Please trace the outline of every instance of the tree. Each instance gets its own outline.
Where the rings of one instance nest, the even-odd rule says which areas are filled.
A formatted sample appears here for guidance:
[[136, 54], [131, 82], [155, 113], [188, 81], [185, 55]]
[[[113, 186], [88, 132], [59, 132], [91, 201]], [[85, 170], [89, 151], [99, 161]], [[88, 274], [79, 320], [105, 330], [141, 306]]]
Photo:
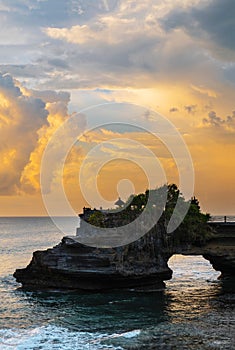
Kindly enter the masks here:
[[[176, 208], [176, 204], [181, 200], [184, 205], [186, 201], [176, 184], [169, 184], [153, 190], [146, 190], [146, 192], [131, 196], [122, 210], [117, 212], [112, 212], [105, 215], [100, 211], [96, 211], [90, 215], [88, 222], [94, 226], [103, 227], [112, 227], [125, 225], [135, 220], [142, 212], [146, 208], [145, 220], [153, 219], [157, 209], [162, 213], [160, 220], [163, 225], [167, 226]], [[203, 214], [200, 209], [199, 200], [194, 196], [189, 203], [189, 209], [183, 221], [177, 229], [171, 234], [166, 237], [172, 246], [176, 246], [185, 243], [189, 244], [202, 245], [213, 236], [210, 228], [207, 223], [210, 217], [210, 214]], [[163, 200], [167, 194], [167, 198], [165, 208], [161, 208], [163, 201]], [[147, 209], [146, 207], [151, 194], [151, 204], [150, 202]]]
[[[177, 229], [173, 232], [172, 236], [173, 244], [190, 243], [196, 245], [202, 245], [213, 236], [212, 232], [208, 224], [207, 224], [210, 217], [210, 214], [203, 214], [200, 209], [199, 200], [195, 197], [193, 197], [190, 202], [189, 209], [183, 221]], [[168, 199], [165, 212], [165, 216], [168, 222], [174, 210], [177, 200], [185, 200], [175, 185], [170, 185], [168, 188]]]
[[99, 227], [104, 227], [105, 225], [105, 217], [103, 213], [97, 210], [98, 211], [96, 211], [90, 215], [89, 220], [88, 218], [88, 222], [92, 225]]

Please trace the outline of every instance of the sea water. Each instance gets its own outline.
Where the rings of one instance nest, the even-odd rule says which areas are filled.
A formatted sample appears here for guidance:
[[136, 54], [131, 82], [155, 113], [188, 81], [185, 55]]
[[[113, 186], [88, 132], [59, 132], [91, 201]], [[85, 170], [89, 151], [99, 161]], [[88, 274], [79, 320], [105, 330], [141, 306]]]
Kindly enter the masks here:
[[[213, 270], [209, 262], [199, 256], [193, 257], [173, 256], [169, 263], [174, 272], [172, 280], [166, 282], [166, 290], [157, 292], [115, 291], [104, 293], [63, 293], [59, 291], [49, 292], [25, 292], [21, 290], [12, 275], [16, 268], [25, 267], [30, 261], [33, 251], [55, 246], [61, 239], [63, 235], [49, 218], [0, 218], [0, 350], [33, 350], [110, 349], [116, 350], [127, 349], [188, 349], [198, 350], [203, 349], [235, 349], [235, 342], [234, 337], [235, 331], [234, 282], [218, 280], [219, 273]], [[61, 218], [67, 228], [67, 235], [75, 235], [77, 223], [73, 218]]]

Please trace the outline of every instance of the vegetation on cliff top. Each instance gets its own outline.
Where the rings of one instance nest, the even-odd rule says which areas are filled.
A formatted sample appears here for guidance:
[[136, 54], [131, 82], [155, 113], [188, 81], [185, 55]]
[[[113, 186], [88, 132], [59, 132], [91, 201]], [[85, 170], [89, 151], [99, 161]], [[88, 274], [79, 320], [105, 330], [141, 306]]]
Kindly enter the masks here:
[[[150, 204], [156, 207], [160, 205], [157, 200], [166, 192], [167, 198], [164, 209], [161, 216], [160, 220], [167, 228], [167, 226], [176, 206], [176, 203], [180, 201], [186, 203], [185, 199], [178, 188], [175, 184], [169, 184], [155, 190], [145, 190], [147, 192], [131, 196], [123, 207], [116, 211], [105, 211], [95, 210], [90, 216], [88, 220], [89, 223], [95, 226], [102, 227], [108, 227], [123, 226], [135, 220], [146, 208], [150, 192], [151, 191], [151, 198], [156, 198], [155, 202]], [[177, 245], [187, 243], [191, 243], [197, 245], [202, 245], [213, 236], [210, 228], [207, 223], [211, 215], [202, 213], [200, 209], [199, 201], [194, 196], [189, 203], [189, 209], [183, 221], [177, 229], [171, 235], [170, 239], [172, 244]], [[150, 205], [149, 213], [151, 216], [151, 207]]]

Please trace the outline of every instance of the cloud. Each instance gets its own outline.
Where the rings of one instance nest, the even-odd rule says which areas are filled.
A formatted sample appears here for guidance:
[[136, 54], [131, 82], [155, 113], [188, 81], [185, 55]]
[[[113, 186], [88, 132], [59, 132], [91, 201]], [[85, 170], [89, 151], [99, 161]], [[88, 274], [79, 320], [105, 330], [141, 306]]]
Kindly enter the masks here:
[[[28, 162], [21, 173], [20, 182], [20, 187], [22, 191], [32, 194], [40, 191], [40, 179], [41, 163], [44, 152], [52, 136], [64, 123], [70, 116], [68, 112], [68, 103], [70, 99], [69, 94], [65, 92], [45, 91], [39, 91], [31, 90], [30, 93], [34, 96], [40, 97], [46, 104], [46, 108], [48, 112], [47, 124], [42, 126], [42, 128], [38, 130], [38, 141], [31, 153]], [[65, 144], [69, 137], [69, 134], [64, 131], [64, 134], [61, 134], [60, 139], [61, 140], [56, 156], [59, 157], [61, 148], [65, 147]], [[58, 164], [58, 160], [56, 157], [48, 162], [48, 168], [53, 167], [57, 170]], [[48, 181], [46, 191], [49, 192], [53, 179], [52, 177], [48, 177]]]
[[[0, 133], [1, 137], [0, 154], [1, 193], [34, 193], [39, 191], [39, 174], [41, 158], [46, 145], [51, 136], [57, 128], [70, 118], [68, 107], [71, 111], [107, 101], [128, 101], [144, 105], [165, 115], [182, 131], [189, 145], [193, 150], [197, 169], [203, 166], [202, 154], [210, 150], [210, 161], [213, 155], [222, 164], [234, 148], [234, 114], [229, 112], [234, 110], [235, 57], [234, 50], [234, 1], [204, 0], [59, 0], [44, 1], [26, 0], [0, 0], [0, 20], [3, 29], [0, 34], [0, 69], [2, 73], [0, 77], [1, 96], [0, 103]], [[138, 137], [152, 149], [168, 161], [167, 155], [153, 142], [146, 139], [146, 135], [138, 133]], [[84, 141], [86, 148], [106, 138], [104, 130], [98, 135], [92, 135]], [[200, 175], [203, 182], [209, 168], [207, 159], [205, 159], [203, 171]], [[73, 159], [74, 169], [81, 150], [76, 148]], [[57, 92], [61, 90], [73, 90], [72, 106], [67, 92]], [[227, 183], [233, 184], [232, 174], [230, 179]], [[18, 82], [11, 78], [7, 73], [16, 78]], [[233, 161], [232, 155], [227, 164]], [[231, 166], [230, 174], [235, 172]]]
[[[20, 79], [26, 78], [28, 83], [30, 81], [31, 86], [38, 86], [39, 80], [47, 78], [50, 70], [51, 75], [55, 70], [64, 69], [66, 66], [66, 61], [60, 57], [63, 55], [58, 54], [59, 49], [58, 45], [54, 45], [44, 34], [41, 29], [45, 27], [55, 26], [62, 27], [85, 23], [102, 14], [106, 14], [114, 10], [118, 3], [118, 0], [108, 0], [108, 11], [106, 4], [101, 0], [94, 1], [92, 0], [62, 0], [38, 1], [32, 0], [10, 0], [0, 0], [0, 19], [3, 29], [0, 34], [0, 48], [1, 52], [0, 63], [0, 67], [1, 71], [8, 73]], [[66, 52], [63, 47], [61, 51]]]
[[206, 118], [203, 120], [205, 124], [208, 124], [212, 126], [220, 126], [224, 124], [225, 122], [225, 120], [220, 118], [219, 115], [218, 117], [215, 111], [210, 111], [208, 114], [208, 118]]
[[[34, 90], [25, 88], [17, 81], [7, 74], [0, 74], [0, 157], [1, 161], [0, 168], [0, 195], [14, 195], [22, 193], [32, 194], [40, 191], [40, 170], [42, 155], [52, 135], [70, 116], [68, 112], [68, 104], [71, 96], [67, 92], [43, 91]], [[61, 147], [64, 143], [61, 140]]]
[[21, 95], [21, 91], [20, 91], [19, 87], [15, 86], [15, 84], [11, 76], [7, 74], [3, 75], [1, 73], [0, 78], [0, 90], [3, 95], [7, 95], [10, 97], [8, 98], [18, 97]]
[[184, 109], [190, 114], [194, 114], [196, 111], [197, 105], [187, 105], [183, 107], [185, 108]]
[[171, 107], [173, 108], [170, 108], [169, 112], [172, 113], [178, 112], [180, 110], [176, 107]]
[[215, 90], [216, 89], [209, 89], [202, 86], [198, 86], [192, 85], [192, 89], [196, 91], [197, 92], [198, 92], [203, 95], [207, 95], [206, 96], [215, 98], [219, 95], [218, 94]]
[[[218, 61], [212, 58], [207, 52], [211, 45], [209, 38], [201, 40], [188, 30], [184, 30], [183, 26], [178, 25], [179, 30], [171, 30], [167, 27], [168, 19], [172, 13], [172, 18], [178, 23], [178, 15], [176, 7], [182, 16], [185, 12], [189, 16], [190, 11], [197, 10], [202, 6], [200, 1], [195, 1], [179, 2], [163, 2], [156, 1], [120, 1], [114, 9], [108, 13], [102, 13], [85, 22], [81, 22], [67, 26], [52, 26], [44, 27], [43, 32], [50, 44], [43, 48], [44, 54], [39, 57], [37, 63], [46, 67], [46, 75], [42, 87], [79, 89], [106, 88], [118, 89], [123, 88], [149, 88], [161, 83], [184, 85], [195, 86], [194, 90], [214, 98], [217, 94], [214, 90], [215, 79], [220, 80], [227, 79], [224, 69], [224, 60]], [[161, 22], [165, 25], [166, 31], [162, 31]], [[199, 36], [200, 28], [196, 30]], [[216, 83], [219, 91], [219, 82]], [[60, 56], [60, 62], [56, 61]]]
[[40, 67], [34, 64], [21, 64], [23, 65], [15, 64], [0, 64], [0, 70], [2, 73], [3, 74], [7, 74], [10, 72], [12, 76], [20, 78], [35, 78], [35, 76], [37, 76], [39, 80], [41, 76], [42, 77], [43, 74], [42, 73]]
[[35, 97], [41, 99], [46, 103], [54, 103], [59, 102], [64, 103], [66, 108], [67, 108], [67, 104], [69, 103], [70, 99], [70, 95], [68, 92], [60, 91], [59, 92], [48, 90], [43, 91], [30, 89], [30, 93]]
[[137, 27], [136, 22], [134, 18], [124, 18], [120, 16], [118, 20], [112, 16], [104, 16], [96, 21], [88, 24], [90, 25], [85, 24], [72, 26], [71, 28], [57, 28], [49, 27], [44, 30], [46, 34], [50, 37], [54, 39], [60, 39], [65, 40], [72, 43], [79, 44], [92, 43], [97, 42], [97, 44], [104, 43], [111, 45], [115, 45], [119, 43], [123, 42], [123, 38], [120, 34], [121, 32], [125, 32], [127, 36], [134, 36], [138, 28]]
[[169, 12], [169, 13], [166, 17], [162, 19], [163, 26], [166, 30], [170, 30], [178, 28], [182, 28], [192, 35], [205, 40], [209, 43], [216, 43], [217, 45], [235, 51], [235, 34], [234, 30], [235, 26], [235, 19], [234, 15], [235, 9], [235, 2], [232, 0], [216, 0], [201, 2], [198, 6], [194, 6], [187, 9], [182, 9], [176, 8]]
[[0, 74], [0, 133], [1, 137], [0, 152], [1, 161], [0, 170], [0, 194], [2, 195], [13, 194], [19, 191], [20, 183], [20, 177], [23, 170], [29, 160], [30, 154], [36, 145], [37, 144], [38, 136], [37, 132], [42, 126], [47, 124], [47, 117], [48, 113], [45, 107], [45, 103], [40, 99], [31, 96], [27, 96], [23, 94], [10, 75], [4, 75]]
[[[107, 87], [111, 88], [124, 87], [136, 87], [141, 88], [153, 86], [158, 82], [171, 78], [184, 80], [186, 71], [198, 77], [202, 75], [201, 71], [196, 72], [195, 66], [199, 59], [208, 60], [200, 53], [191, 54], [195, 51], [190, 43], [185, 43], [185, 48], [179, 43], [185, 40], [177, 34], [174, 39], [171, 36], [162, 37], [154, 27], [149, 26], [143, 21], [137, 26], [136, 22], [132, 19], [118, 19], [110, 17], [91, 25], [76, 26], [69, 28], [50, 28], [46, 31], [52, 40], [62, 40], [62, 46], [66, 47], [67, 56], [65, 60], [69, 63], [69, 69], [62, 74], [58, 69], [54, 71], [51, 66], [51, 74], [48, 70], [46, 84], [52, 83], [56, 86], [70, 88], [86, 88]], [[185, 54], [182, 63], [182, 49]], [[44, 59], [42, 64], [48, 64]], [[174, 40], [174, 45], [172, 45], [172, 40]]]
[[[202, 30], [198, 24], [194, 33], [184, 28], [190, 25], [191, 14], [208, 7], [208, 1], [192, 0], [183, 1], [179, 0], [148, 0], [144, 2], [140, 0], [119, 1], [113, 0], [106, 1], [100, 0], [75, 0], [28, 1], [12, 0], [10, 6], [8, 0], [3, 0], [2, 4], [9, 7], [10, 11], [0, 11], [0, 19], [5, 19], [6, 30], [2, 39], [0, 69], [13, 75], [30, 86], [40, 89], [83, 89], [108, 88], [118, 89], [135, 88], [148, 88], [161, 84], [174, 84], [200, 87], [201, 93], [213, 91], [216, 76], [222, 80], [235, 80], [224, 68], [224, 59], [218, 62], [210, 58], [207, 52], [212, 40], [207, 36], [200, 40]], [[10, 28], [16, 28], [16, 34], [10, 34]], [[215, 82], [219, 90], [219, 81]], [[177, 30], [169, 30], [172, 28], [180, 28]], [[200, 20], [193, 19], [193, 23]], [[183, 19], [186, 23], [182, 24]]]
[[48, 0], [37, 1], [33, 0], [10, 0], [10, 4], [8, 0], [1, 0], [0, 7], [0, 14], [2, 19], [6, 18], [8, 24], [15, 23], [15, 29], [20, 24], [33, 28], [31, 34], [37, 29], [44, 26], [64, 26], [79, 21], [79, 23], [90, 20], [100, 14], [114, 10], [119, 1], [117, 0], [107, 0], [109, 1], [99, 0], [95, 1], [91, 0]]
[[[24, 79], [32, 85], [41, 89], [70, 88], [119, 87], [148, 87], [170, 75], [176, 79], [181, 76], [183, 70], [189, 72], [192, 66], [200, 59], [204, 59], [202, 53], [196, 53], [189, 41], [177, 35], [172, 36], [164, 33], [159, 25], [159, 18], [165, 15], [167, 11], [182, 3], [182, 1], [133, 1], [117, 1], [113, 0], [105, 1], [53, 0], [36, 2], [32, 0], [25, 1], [13, 0], [10, 4], [6, 0], [2, 3], [7, 5], [12, 11], [2, 13], [2, 19], [6, 18], [7, 26], [17, 28], [17, 35], [7, 35], [8, 27], [4, 36], [3, 55], [11, 59], [2, 58], [0, 67], [5, 72], [9, 72], [19, 79]], [[185, 8], [196, 1], [187, 1], [183, 4]], [[183, 48], [182, 42], [186, 42]]]
[[228, 116], [224, 119], [217, 115], [218, 114], [214, 111], [210, 111], [208, 114], [208, 117], [203, 119], [203, 123], [208, 126], [219, 128], [220, 127], [228, 131], [235, 131], [235, 111], [233, 111], [231, 116]]

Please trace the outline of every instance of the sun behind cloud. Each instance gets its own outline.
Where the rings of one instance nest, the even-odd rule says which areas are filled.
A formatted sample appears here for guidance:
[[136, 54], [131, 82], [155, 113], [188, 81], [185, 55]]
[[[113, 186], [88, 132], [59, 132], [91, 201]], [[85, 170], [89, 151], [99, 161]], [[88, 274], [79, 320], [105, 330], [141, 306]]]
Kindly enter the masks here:
[[[127, 102], [143, 106], [163, 115], [170, 120], [181, 133], [192, 155], [195, 171], [195, 194], [199, 199], [204, 210], [216, 214], [235, 213], [235, 192], [234, 180], [235, 162], [233, 157], [235, 144], [234, 100], [235, 68], [235, 22], [233, 14], [235, 10], [234, 0], [170, 0], [166, 1], [150, 0], [145, 1], [137, 0], [61, 1], [54, 0], [37, 2], [30, 0], [20, 5], [14, 1], [1, 0], [0, 19], [4, 29], [0, 34], [1, 53], [0, 62], [0, 135], [1, 139], [0, 154], [0, 195], [1, 215], [45, 214], [40, 193], [40, 169], [43, 153], [54, 132], [75, 113], [91, 106], [111, 102], [123, 103]], [[72, 150], [68, 157], [64, 174], [66, 190], [76, 208], [84, 204], [80, 193], [76, 204], [74, 172], [81, 165], [84, 155], [88, 149], [108, 139], [110, 130], [103, 128], [103, 130], [85, 135], [80, 146]], [[126, 137], [131, 137], [147, 145], [159, 158], [166, 170], [169, 181], [179, 181], [173, 160], [166, 156], [166, 150], [144, 133], [125, 132]], [[117, 195], [116, 186], [110, 174], [112, 192], [108, 190], [108, 175], [111, 168], [111, 162], [102, 172], [104, 179], [99, 185], [104, 195], [113, 198]], [[112, 164], [118, 179], [126, 166], [133, 175], [137, 170], [124, 162], [117, 171], [116, 165]], [[138, 190], [145, 186], [145, 180], [136, 176]], [[106, 194], [104, 186], [107, 182]]]

